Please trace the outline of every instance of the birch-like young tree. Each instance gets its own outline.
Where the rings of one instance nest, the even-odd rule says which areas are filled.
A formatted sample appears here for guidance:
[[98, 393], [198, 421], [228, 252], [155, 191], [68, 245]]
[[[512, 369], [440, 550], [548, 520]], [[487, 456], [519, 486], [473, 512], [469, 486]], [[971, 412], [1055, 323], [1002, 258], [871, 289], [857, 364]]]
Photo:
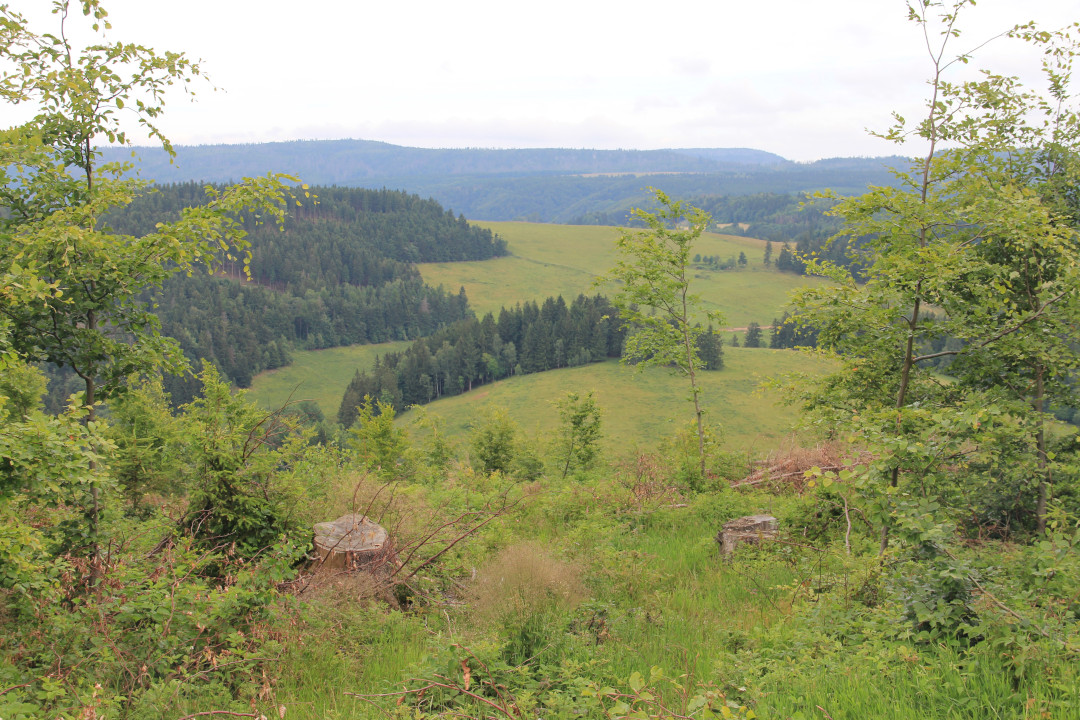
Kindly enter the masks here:
[[690, 399], [694, 407], [701, 473], [704, 477], [706, 464], [704, 414], [697, 374], [703, 368], [698, 352], [698, 337], [703, 333], [701, 321], [720, 324], [720, 313], [705, 311], [699, 296], [690, 292], [690, 268], [693, 245], [708, 225], [709, 215], [700, 209], [671, 199], [662, 191], [653, 189], [660, 208], [652, 212], [636, 208], [632, 213], [646, 224], [645, 230], [621, 230], [617, 243], [619, 258], [614, 268], [600, 281], [613, 280], [620, 285], [613, 301], [628, 332], [621, 361], [641, 367], [660, 366], [687, 377], [690, 385]]
[[[140, 238], [112, 233], [103, 218], [148, 190], [145, 181], [128, 176], [130, 166], [100, 163], [100, 143], [130, 145], [127, 127], [138, 127], [172, 154], [172, 147], [157, 125], [165, 106], [165, 96], [202, 75], [198, 65], [181, 53], [159, 52], [138, 44], [107, 41], [108, 15], [98, 0], [82, 0], [73, 11], [71, 0], [54, 0], [55, 32], [39, 32], [7, 5], [0, 5], [0, 101], [33, 111], [32, 121], [0, 131], [0, 314], [11, 326], [10, 344], [24, 359], [71, 368], [84, 382], [83, 405], [87, 426], [93, 428], [97, 404], [121, 388], [128, 375], [187, 368], [177, 341], [160, 335], [158, 320], [140, 296], [177, 271], [191, 272], [198, 264], [212, 270], [224, 258], [246, 255], [244, 216], [282, 221], [291, 192], [282, 182], [293, 178], [280, 175], [251, 179], [222, 190], [208, 189], [207, 204], [185, 210], [178, 220], [159, 224], [154, 232]], [[97, 535], [103, 500], [99, 484], [90, 482], [85, 506], [88, 523], [86, 542], [97, 556]], [[75, 45], [73, 27], [80, 20], [89, 25], [90, 45]]]
[[[824, 426], [869, 450], [875, 460], [852, 475], [869, 514], [880, 523], [880, 553], [886, 551], [892, 529], [902, 528], [914, 542], [924, 542], [946, 524], [969, 514], [978, 493], [1003, 497], [1025, 487], [1005, 488], [1004, 482], [1034, 483], [1039, 526], [1043, 524], [1051, 469], [1043, 431], [1048, 378], [1054, 377], [1060, 387], [1076, 366], [1075, 333], [1080, 286], [1080, 255], [1075, 220], [1062, 211], [1062, 200], [1051, 191], [1075, 176], [1080, 123], [1065, 89], [1074, 46], [1067, 36], [1020, 27], [999, 36], [998, 41], [1023, 40], [1045, 48], [1050, 94], [1046, 100], [1019, 86], [1015, 78], [985, 72], [971, 79], [951, 81], [981, 45], [957, 53], [959, 13], [975, 3], [961, 0], [950, 5], [928, 2], [909, 3], [909, 18], [922, 29], [931, 69], [925, 118], [911, 127], [900, 116], [884, 136], [898, 142], [921, 141], [924, 154], [906, 170], [895, 170], [896, 182], [839, 202], [832, 212], [846, 221], [841, 234], [856, 240], [864, 271], [860, 283], [847, 270], [818, 261], [808, 262], [808, 271], [831, 278], [835, 284], [805, 289], [796, 296], [797, 321], [820, 329], [819, 346], [833, 350], [840, 369], [803, 390], [806, 405]], [[957, 380], [944, 383], [931, 361], [955, 355]], [[932, 350], [949, 338], [958, 349]]]

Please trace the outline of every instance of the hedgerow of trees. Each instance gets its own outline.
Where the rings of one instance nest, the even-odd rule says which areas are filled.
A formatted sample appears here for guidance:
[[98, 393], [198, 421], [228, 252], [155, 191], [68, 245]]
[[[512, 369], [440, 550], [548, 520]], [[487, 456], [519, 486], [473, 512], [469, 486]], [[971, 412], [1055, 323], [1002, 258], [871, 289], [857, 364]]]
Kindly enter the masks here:
[[470, 317], [417, 341], [405, 351], [388, 353], [378, 358], [371, 372], [358, 371], [345, 390], [338, 414], [338, 421], [348, 428], [354, 421], [358, 407], [367, 396], [378, 399], [399, 411], [411, 406], [468, 391], [479, 385], [512, 376], [586, 364], [620, 356], [625, 335], [612, 315], [615, 310], [605, 297], [580, 295], [568, 306], [561, 296], [547, 299], [541, 304], [528, 301], [511, 308], [501, 308], [497, 318], [489, 312], [480, 321]]

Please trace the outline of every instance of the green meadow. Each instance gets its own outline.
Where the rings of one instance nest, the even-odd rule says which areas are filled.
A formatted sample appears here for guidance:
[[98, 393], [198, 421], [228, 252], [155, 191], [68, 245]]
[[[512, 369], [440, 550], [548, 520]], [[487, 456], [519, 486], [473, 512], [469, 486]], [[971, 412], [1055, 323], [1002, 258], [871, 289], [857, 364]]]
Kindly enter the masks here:
[[313, 401], [317, 404], [328, 419], [335, 419], [345, 388], [357, 370], [370, 368], [378, 355], [407, 348], [412, 341], [398, 341], [389, 343], [347, 346], [314, 351], [297, 351], [292, 353], [292, 363], [287, 366], [258, 374], [254, 379], [250, 391], [251, 397], [262, 406], [270, 408], [279, 408], [288, 402]]
[[[157, 123], [165, 91], [201, 74], [185, 55], [107, 39], [106, 0], [54, 0], [51, 33], [0, 0], [0, 56], [8, 64], [0, 95], [32, 119], [3, 131], [4, 182], [0, 343], [0, 720], [927, 720], [1080, 720], [1080, 418], [1077, 414], [1080, 223], [1074, 189], [1080, 182], [1080, 105], [1068, 89], [1080, 39], [1033, 23], [1006, 34], [1043, 59], [1044, 81], [1030, 90], [997, 70], [953, 75], [957, 16], [976, 0], [906, 2], [929, 52], [928, 114], [911, 126], [928, 153], [869, 194], [832, 206], [847, 236], [876, 238], [860, 250], [873, 281], [851, 293], [764, 265], [765, 244], [717, 224], [689, 252], [734, 264], [695, 262], [691, 292], [719, 315], [723, 340], [779, 317], [795, 288], [831, 289], [801, 316], [827, 340], [849, 333], [834, 353], [739, 347], [709, 348], [695, 388], [669, 368], [636, 368], [611, 360], [481, 384], [481, 379], [529, 369], [619, 354], [594, 305], [572, 305], [578, 294], [618, 291], [598, 281], [616, 262], [616, 228], [488, 222], [512, 253], [494, 261], [421, 266], [426, 282], [465, 289], [477, 315], [561, 294], [569, 306], [504, 318], [502, 337], [471, 317], [394, 368], [382, 363], [369, 393], [401, 398], [392, 411], [349, 393], [359, 418], [347, 432], [335, 420], [350, 377], [408, 342], [295, 352], [290, 366], [257, 376], [250, 393], [235, 393], [231, 379], [248, 377], [245, 360], [280, 358], [280, 346], [257, 343], [306, 322], [312, 346], [370, 338], [352, 321], [320, 334], [321, 316], [385, 325], [381, 338], [411, 335], [408, 308], [442, 321], [466, 310], [422, 295], [388, 258], [484, 256], [482, 238], [432, 202], [383, 191], [320, 189], [326, 213], [303, 209], [295, 220], [321, 227], [265, 245], [264, 287], [189, 286], [161, 303], [192, 322], [146, 321], [137, 298], [204, 260], [217, 270], [242, 238], [238, 216], [274, 218], [294, 194], [273, 175], [210, 193], [209, 204], [180, 211], [197, 188], [179, 185], [144, 204], [142, 181], [102, 162], [94, 140], [126, 145], [114, 108]], [[709, 196], [704, 175], [738, 164], [743, 193], [773, 177], [793, 187], [843, 175], [857, 193], [869, 161], [774, 165], [759, 151], [699, 147], [616, 158], [606, 151], [401, 149], [365, 141], [368, 170], [390, 167], [413, 188], [438, 166], [458, 179], [421, 182], [496, 209], [512, 203], [495, 185], [515, 186], [551, 207], [574, 191], [564, 216], [618, 206], [596, 184], [560, 175], [584, 164], [626, 171], [628, 192], [657, 168], [697, 169], [681, 186]], [[157, 375], [169, 366], [158, 329], [204, 360], [198, 397], [175, 408]], [[631, 335], [630, 349], [671, 366], [678, 340], [693, 355], [683, 316], [673, 339]], [[740, 218], [777, 217], [790, 197], [711, 198]], [[86, 384], [59, 413], [43, 396], [71, 381], [43, 366], [63, 360]], [[663, 324], [679, 288], [635, 295]], [[388, 280], [368, 293], [316, 288], [359, 276]], [[413, 38], [426, 18], [404, 6], [391, 32]], [[327, 419], [279, 417], [275, 407], [313, 401]], [[635, 269], [652, 278], [671, 258], [648, 250]], [[472, 38], [442, 17], [447, 53]], [[318, 165], [359, 157], [354, 146], [333, 145]], [[470, 387], [469, 392], [400, 411], [414, 399]], [[677, 18], [720, 33], [688, 3]], [[631, 16], [649, 42], [665, 28]], [[807, 410], [785, 405], [783, 384], [806, 400]], [[957, 360], [936, 379], [923, 360]], [[298, 153], [269, 148], [265, 157], [288, 164]], [[756, 37], [776, 41], [772, 27], [743, 24]], [[220, 167], [242, 170], [219, 145]], [[1059, 409], [1077, 424], [1051, 425]], [[273, 286], [306, 290], [277, 298]], [[619, 49], [640, 39], [620, 31]]]
[[[602, 405], [609, 408], [608, 424], [610, 443], [640, 442], [646, 446], [669, 436], [687, 415], [683, 406], [686, 381], [656, 370], [642, 374], [613, 362], [511, 379], [435, 403], [431, 409], [446, 416], [450, 431], [467, 430], [470, 416], [485, 404], [505, 405], [522, 427], [530, 431], [551, 428], [557, 416], [550, 403], [569, 390], [595, 389]], [[478, 316], [526, 300], [541, 301], [549, 296], [614, 291], [613, 287], [594, 288], [593, 281], [614, 264], [616, 228], [512, 222], [480, 222], [506, 239], [512, 255], [488, 261], [419, 265], [426, 282], [453, 288], [463, 286]], [[758, 385], [769, 376], [802, 369], [815, 361], [799, 354], [726, 348], [728, 368], [722, 372], [704, 374], [710, 420], [722, 426], [727, 443], [742, 447], [765, 447], [786, 433], [794, 418], [792, 409], [777, 407], [759, 394]], [[780, 314], [790, 291], [815, 280], [768, 269], [763, 263], [765, 241], [706, 232], [694, 251], [727, 259], [745, 252], [749, 264], [740, 270], [715, 271], [696, 268], [692, 286], [709, 309], [722, 311], [727, 326], [740, 328], [755, 320], [765, 326]], [[279, 407], [287, 401], [313, 400], [329, 419], [335, 418], [344, 389], [357, 370], [370, 368], [376, 356], [406, 347], [405, 342], [294, 352], [292, 365], [257, 375], [250, 390], [254, 399], [266, 407]]]
[[[851, 523], [844, 494], [747, 489], [700, 492], [680, 478], [680, 446], [669, 442], [689, 427], [693, 417], [685, 379], [656, 368], [643, 371], [610, 361], [512, 378], [425, 406], [463, 460], [472, 430], [491, 408], [505, 408], [547, 470], [531, 484], [497, 473], [488, 476], [461, 462], [433, 468], [418, 454], [417, 482], [397, 495], [418, 508], [463, 503], [470, 512], [512, 491], [520, 493], [515, 510], [443, 556], [427, 581], [443, 589], [434, 601], [397, 612], [357, 602], [354, 585], [329, 586], [310, 598], [287, 632], [273, 702], [294, 718], [414, 717], [543, 718], [699, 718], [703, 696], [723, 709], [715, 716], [777, 720], [1031, 717], [1080, 720], [1074, 647], [1027, 640], [1023, 652], [991, 642], [923, 641], [886, 572], [877, 555], [879, 532], [861, 513]], [[591, 292], [594, 278], [614, 262], [612, 228], [485, 223], [508, 239], [513, 256], [488, 262], [422, 266], [427, 282], [464, 286], [478, 314], [526, 299]], [[725, 369], [701, 374], [704, 408], [729, 462], [719, 473], [724, 482], [743, 476], [748, 460], [791, 446], [797, 415], [765, 381], [794, 372], [812, 375], [829, 370], [824, 357], [792, 351], [724, 347]], [[777, 316], [789, 290], [809, 280], [765, 270], [761, 262], [762, 242], [711, 234], [696, 251], [725, 258], [746, 251], [749, 267], [729, 272], [696, 270], [697, 290], [736, 327]], [[256, 378], [253, 393], [263, 403], [310, 397], [332, 418], [349, 377], [397, 344], [296, 353], [294, 366]], [[595, 469], [561, 480], [549, 448], [560, 421], [553, 403], [570, 391], [593, 392], [603, 412], [602, 460]], [[993, 567], [994, 590], [1027, 615], [1041, 612], [1020, 568], [1021, 549], [981, 544], [956, 548], [964, 567]], [[731, 518], [766, 513], [786, 531], [780, 542], [742, 549], [732, 558], [720, 558], [714, 536]], [[971, 605], [986, 639], [1022, 639], [1011, 618], [978, 600]], [[634, 708], [588, 706], [591, 689], [634, 704]], [[660, 449], [656, 466], [620, 462], [635, 452]], [[414, 448], [428, 443], [410, 411], [397, 420], [415, 433]], [[337, 491], [354, 500], [367, 476]], [[1061, 597], [1076, 598], [1074, 584]]]
[[[692, 418], [685, 379], [656, 368], [642, 371], [612, 361], [516, 377], [480, 387], [471, 392], [439, 400], [426, 407], [444, 419], [444, 431], [455, 437], [466, 437], [476, 417], [489, 407], [504, 407], [526, 433], [536, 438], [547, 437], [557, 424], [558, 418], [553, 403], [569, 391], [594, 392], [605, 413], [604, 421], [607, 450], [615, 452], [635, 444], [650, 448], [673, 435]], [[786, 373], [825, 370], [824, 361], [801, 352], [725, 347], [725, 369], [701, 374], [708, 422], [721, 432], [725, 447], [764, 452], [787, 436], [796, 419], [795, 410], [780, 403], [778, 393], [762, 388], [763, 381]], [[294, 353], [293, 365], [257, 375], [250, 391], [256, 401], [267, 408], [279, 407], [288, 401], [314, 400], [329, 420], [335, 418], [345, 387], [357, 369], [371, 368], [376, 355], [404, 348], [408, 343], [398, 342]], [[408, 422], [411, 416], [405, 412], [401, 422]]]
[[[516, 377], [481, 387], [474, 391], [436, 401], [425, 407], [445, 421], [444, 432], [450, 437], [465, 438], [487, 408], [504, 406], [513, 420], [542, 448], [558, 426], [559, 418], [553, 403], [570, 391], [582, 393], [592, 391], [604, 413], [603, 421], [605, 450], [614, 456], [637, 445], [651, 449], [689, 425], [693, 418], [687, 380], [660, 369], [640, 370], [612, 361]], [[764, 453], [780, 444], [788, 437], [797, 418], [796, 409], [782, 404], [779, 392], [761, 387], [768, 378], [792, 372], [812, 372], [826, 369], [823, 360], [793, 351], [736, 348], [725, 350], [725, 369], [701, 374], [706, 421], [719, 433], [724, 446], [753, 454]]]
[[[480, 315], [527, 300], [539, 301], [557, 294], [569, 299], [583, 293], [613, 293], [614, 286], [595, 287], [594, 282], [615, 264], [617, 229], [605, 226], [576, 226], [515, 222], [476, 222], [497, 233], [507, 241], [511, 256], [478, 262], [420, 264], [419, 268], [426, 283], [454, 289], [464, 287], [474, 310]], [[764, 326], [780, 315], [791, 290], [818, 280], [772, 270], [763, 264], [765, 241], [735, 236], [704, 233], [693, 251], [704, 256], [736, 257], [744, 251], [749, 264], [739, 269], [720, 271], [695, 268], [691, 288], [702, 298], [705, 309], [721, 311], [726, 327], [744, 327], [753, 320]], [[774, 259], [780, 247], [774, 243]]]

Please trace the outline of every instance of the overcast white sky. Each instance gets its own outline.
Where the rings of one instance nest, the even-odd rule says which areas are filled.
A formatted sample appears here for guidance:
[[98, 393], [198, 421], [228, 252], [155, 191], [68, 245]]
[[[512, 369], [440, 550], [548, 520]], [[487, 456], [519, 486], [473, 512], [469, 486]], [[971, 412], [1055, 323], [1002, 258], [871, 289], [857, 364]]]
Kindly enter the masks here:
[[[170, 106], [163, 127], [176, 144], [358, 138], [419, 147], [560, 147], [591, 148], [752, 147], [797, 160], [896, 153], [895, 146], [867, 136], [866, 129], [885, 129], [893, 109], [916, 118], [930, 67], [920, 30], [907, 20], [903, 0], [666, 0], [548, 0], [540, 4], [494, 0], [183, 0], [104, 0], [113, 25], [111, 39], [138, 42], [162, 50], [180, 50], [200, 59], [219, 91], [204, 87], [194, 105], [178, 97]], [[1077, 0], [982, 0], [962, 16], [963, 35], [954, 47], [964, 51], [1017, 22], [1035, 20], [1052, 29], [1080, 19]], [[979, 54], [978, 63], [1014, 74], [1037, 66], [1037, 57], [1001, 40]], [[55, 30], [44, 0], [13, 0], [13, 8], [42, 21], [37, 31]]]

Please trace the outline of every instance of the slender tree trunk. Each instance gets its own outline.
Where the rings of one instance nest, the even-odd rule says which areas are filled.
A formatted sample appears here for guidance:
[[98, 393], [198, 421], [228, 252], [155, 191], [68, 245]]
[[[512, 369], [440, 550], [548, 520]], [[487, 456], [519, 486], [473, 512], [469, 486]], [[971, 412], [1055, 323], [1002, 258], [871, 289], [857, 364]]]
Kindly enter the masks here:
[[[88, 514], [90, 537], [90, 547], [92, 560], [91, 567], [91, 577], [97, 579], [101, 573], [100, 561], [101, 557], [100, 546], [98, 542], [101, 510], [101, 501], [99, 489], [96, 480], [93, 476], [97, 468], [96, 460], [89, 460], [88, 465], [91, 475], [90, 493], [91, 503]], [[95, 402], [96, 384], [92, 370], [80, 374], [84, 381], [85, 390], [84, 399], [84, 407], [86, 411], [85, 424], [93, 423], [96, 417]], [[87, 328], [92, 331], [96, 330], [97, 322], [96, 313], [91, 309], [87, 314]]]
[[[907, 390], [912, 382], [912, 371], [915, 367], [915, 331], [919, 324], [919, 313], [922, 303], [922, 283], [920, 279], [915, 285], [915, 301], [912, 305], [912, 317], [908, 322], [907, 342], [904, 348], [904, 363], [901, 367], [900, 374], [900, 390], [896, 392], [896, 434], [901, 435], [901, 413], [907, 400]], [[889, 521], [881, 521], [881, 542], [878, 548], [878, 555], [884, 555], [889, 547]], [[894, 463], [889, 478], [889, 487], [893, 488], [900, 484], [900, 465]], [[927, 234], [924, 230], [923, 236]]]
[[[900, 385], [895, 406], [897, 411], [897, 433], [900, 432], [901, 413], [905, 403], [914, 364], [914, 347], [915, 333], [918, 325], [921, 303], [922, 277], [916, 283], [911, 316], [908, 322], [909, 329], [901, 372]], [[935, 72], [932, 83], [933, 91], [928, 119], [930, 130], [929, 147], [923, 163], [920, 193], [921, 204], [926, 204], [931, 180], [931, 170], [936, 151], [937, 131], [937, 99], [941, 89], [942, 55], [945, 49], [944, 43], [938, 55], [934, 57]], [[889, 540], [889, 525], [886, 519], [882, 525], [879, 550], [879, 555], [884, 555], [887, 549]], [[892, 468], [889, 483], [890, 487], [897, 487], [900, 469], [898, 464]], [[925, 249], [928, 241], [928, 231], [925, 226], [920, 228], [919, 239], [920, 249]]]
[[[101, 555], [99, 537], [101, 506], [100, 492], [94, 475], [97, 468], [97, 462], [91, 459], [88, 464], [91, 475], [90, 493], [91, 497], [91, 506], [89, 515], [92, 560], [91, 567], [91, 577], [96, 580], [101, 576]], [[84, 377], [85, 386], [84, 405], [87, 412], [85, 421], [88, 425], [96, 419], [95, 398], [96, 385], [92, 368]], [[86, 187], [88, 192], [94, 190], [91, 139], [88, 135], [84, 142]], [[96, 312], [92, 309], [87, 312], [87, 328], [92, 331], [97, 330], [97, 321]], [[96, 224], [95, 218], [91, 217], [88, 228], [93, 231]], [[97, 289], [92, 279], [90, 284], [91, 294]]]
[[699, 397], [699, 391], [696, 382], [693, 366], [691, 360], [690, 373], [693, 399], [695, 407], [700, 469], [702, 479], [704, 480], [706, 471], [706, 456], [704, 442], [703, 412], [700, 406]]
[[568, 473], [568, 469], [571, 461], [574, 447], [574, 442], [572, 438], [570, 445], [567, 451], [567, 457], [562, 474], [562, 479], [564, 479]]
[[1036, 365], [1035, 380], [1035, 391], [1032, 401], [1032, 407], [1037, 415], [1037, 428], [1036, 439], [1039, 482], [1036, 509], [1037, 529], [1040, 534], [1045, 532], [1046, 526], [1046, 513], [1050, 486], [1052, 482], [1052, 472], [1050, 468], [1045, 435], [1045, 421], [1043, 415], [1043, 408], [1045, 396], [1045, 368], [1040, 362]]
[[699, 389], [696, 382], [696, 369], [694, 363], [694, 353], [690, 340], [690, 333], [688, 309], [686, 297], [687, 292], [684, 273], [682, 294], [683, 322], [682, 331], [687, 359], [687, 365], [696, 417], [700, 472], [702, 480], [704, 480], [706, 471], [706, 458], [704, 440], [703, 414], [700, 406], [699, 395]]
[[[900, 387], [898, 391], [895, 407], [897, 412], [897, 435], [901, 432], [901, 416], [910, 384], [910, 379], [914, 366], [914, 342], [921, 306], [921, 293], [922, 279], [916, 283], [915, 296], [912, 308], [912, 314], [908, 324], [909, 330], [905, 348], [904, 360], [901, 370]], [[889, 538], [889, 523], [885, 520], [882, 525], [879, 549], [879, 555], [883, 555], [887, 550]], [[898, 486], [899, 473], [900, 469], [898, 464], [894, 464], [890, 476], [889, 485], [894, 488]]]

